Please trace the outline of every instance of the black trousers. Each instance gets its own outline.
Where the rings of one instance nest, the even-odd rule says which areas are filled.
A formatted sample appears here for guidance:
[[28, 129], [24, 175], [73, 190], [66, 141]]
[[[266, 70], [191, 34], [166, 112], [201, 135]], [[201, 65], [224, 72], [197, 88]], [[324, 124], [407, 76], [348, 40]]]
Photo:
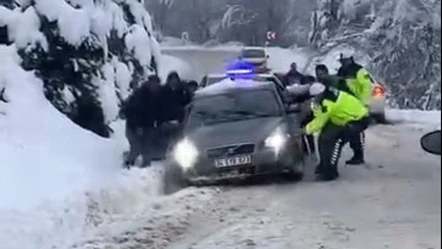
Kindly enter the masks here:
[[339, 161], [342, 151], [343, 146], [348, 142], [353, 141], [353, 147], [355, 144], [361, 146], [357, 149], [361, 149], [363, 154], [363, 143], [360, 143], [362, 135], [368, 126], [368, 119], [363, 119], [358, 121], [352, 122], [345, 126], [339, 126], [332, 123], [328, 123], [323, 129], [320, 134], [318, 140], [318, 148], [320, 156], [320, 162], [319, 166], [318, 173], [323, 175], [327, 177], [330, 177], [338, 175], [338, 165]]
[[350, 147], [353, 151], [354, 155], [354, 158], [364, 160], [365, 156], [364, 157], [365, 145], [365, 131], [368, 127], [369, 123], [369, 119], [365, 118], [361, 120], [356, 122], [350, 123], [348, 126], [348, 134], [347, 139], [349, 143]]
[[317, 173], [326, 177], [332, 177], [338, 175], [338, 164], [342, 149], [345, 143], [343, 133], [344, 135], [346, 127], [334, 125], [333, 123], [328, 123], [322, 130], [318, 138], [318, 149], [320, 158], [320, 162], [318, 166]]
[[133, 129], [126, 126], [126, 137], [128, 140], [130, 146], [129, 151], [125, 159], [125, 163], [127, 167], [133, 166], [138, 156], [142, 156], [142, 167], [150, 166], [152, 159], [152, 151], [154, 147], [155, 136], [156, 132], [157, 132], [155, 128], [147, 128]]

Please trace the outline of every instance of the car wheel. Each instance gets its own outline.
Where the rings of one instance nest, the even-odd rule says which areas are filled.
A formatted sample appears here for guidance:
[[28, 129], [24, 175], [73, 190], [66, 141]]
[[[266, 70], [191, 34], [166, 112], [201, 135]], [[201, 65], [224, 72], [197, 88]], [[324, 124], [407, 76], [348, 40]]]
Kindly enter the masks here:
[[384, 124], [388, 123], [387, 122], [386, 118], [385, 113], [381, 113], [383, 114], [372, 114], [372, 119], [377, 123]]
[[166, 164], [165, 167], [164, 178], [163, 180], [164, 194], [171, 194], [176, 192], [188, 186], [188, 183], [184, 177], [181, 169], [175, 166]]
[[304, 172], [296, 171], [290, 171], [292, 172], [285, 173], [284, 176], [288, 181], [296, 182], [298, 181], [302, 181], [302, 180], [304, 177]]
[[299, 162], [294, 161], [296, 162], [292, 169], [289, 172], [285, 173], [285, 177], [290, 181], [301, 181], [304, 177], [304, 171], [306, 167], [306, 165], [304, 161], [301, 162], [297, 161]]

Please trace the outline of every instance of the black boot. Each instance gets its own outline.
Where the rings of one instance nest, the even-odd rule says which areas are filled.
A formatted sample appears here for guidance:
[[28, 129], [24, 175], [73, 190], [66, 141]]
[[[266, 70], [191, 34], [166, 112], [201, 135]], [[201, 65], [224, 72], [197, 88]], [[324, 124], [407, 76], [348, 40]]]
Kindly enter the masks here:
[[316, 180], [321, 181], [331, 181], [335, 180], [339, 178], [339, 173], [337, 172], [335, 173], [322, 173], [317, 175]]
[[360, 165], [365, 163], [365, 161], [363, 157], [364, 156], [353, 156], [351, 159], [346, 161], [346, 164], [349, 165]]
[[321, 174], [322, 170], [323, 172], [323, 166], [322, 168], [321, 164], [318, 164], [315, 169], [315, 174], [318, 174], [316, 175]]

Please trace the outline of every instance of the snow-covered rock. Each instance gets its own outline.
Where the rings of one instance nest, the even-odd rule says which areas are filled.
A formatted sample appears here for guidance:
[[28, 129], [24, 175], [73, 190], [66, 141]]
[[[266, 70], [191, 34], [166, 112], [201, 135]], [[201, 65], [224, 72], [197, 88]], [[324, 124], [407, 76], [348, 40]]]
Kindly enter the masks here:
[[21, 65], [26, 70], [31, 70], [44, 82], [44, 93], [54, 106], [77, 124], [102, 136], [107, 137], [111, 134], [108, 124], [117, 118], [120, 103], [130, 92], [135, 87], [150, 74], [156, 72], [160, 54], [159, 47], [153, 35], [152, 25], [150, 16], [144, 8], [143, 1], [133, 0], [50, 0], [28, 1], [0, 1], [0, 44], [15, 44], [22, 59]]

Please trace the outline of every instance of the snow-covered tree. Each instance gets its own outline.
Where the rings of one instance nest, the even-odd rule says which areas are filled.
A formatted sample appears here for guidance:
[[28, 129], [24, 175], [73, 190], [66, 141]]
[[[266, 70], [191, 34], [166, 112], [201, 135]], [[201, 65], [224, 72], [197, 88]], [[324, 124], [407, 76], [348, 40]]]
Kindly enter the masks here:
[[441, 35], [440, 14], [441, 2], [436, 0], [319, 0], [318, 10], [313, 13], [310, 41], [312, 45], [324, 52], [331, 48], [345, 44], [370, 57], [370, 63], [366, 66], [370, 68], [374, 74], [388, 85], [390, 94], [390, 106], [403, 108], [440, 109], [440, 83], [441, 79], [440, 72], [440, 53]]
[[143, 1], [132, 0], [22, 0], [12, 2], [0, 2], [0, 44], [11, 44], [16, 47], [22, 59], [22, 67], [27, 70], [33, 70], [36, 76], [43, 80], [45, 95], [58, 110], [65, 114], [79, 125], [105, 137], [110, 135], [108, 124], [117, 118], [121, 101], [127, 97], [130, 91], [150, 74], [156, 72], [160, 54], [158, 45], [152, 34], [151, 18], [144, 8]]
[[273, 45], [282, 45], [289, 46], [296, 42], [302, 43], [307, 38], [309, 19], [307, 14], [315, 5], [314, 1], [296, 0], [225, 0], [208, 1], [206, 0], [170, 1], [173, 3], [164, 4], [164, 0], [146, 0], [146, 5], [152, 12], [156, 25], [165, 36], [181, 37], [182, 32], [188, 32], [191, 40], [201, 44], [213, 39], [221, 43], [235, 40], [250, 45], [264, 43], [266, 31], [271, 28], [277, 32], [277, 40]]

